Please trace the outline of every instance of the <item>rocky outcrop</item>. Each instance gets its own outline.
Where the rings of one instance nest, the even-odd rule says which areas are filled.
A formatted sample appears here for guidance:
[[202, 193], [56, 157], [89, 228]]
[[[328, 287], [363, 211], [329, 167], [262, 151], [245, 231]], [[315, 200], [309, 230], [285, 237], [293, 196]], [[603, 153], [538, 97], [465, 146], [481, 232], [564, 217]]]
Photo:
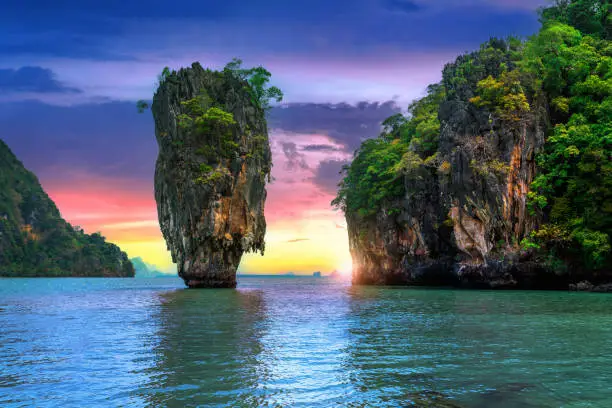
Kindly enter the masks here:
[[152, 108], [155, 121], [155, 131], [159, 149], [155, 177], [155, 191], [160, 227], [180, 276], [189, 287], [235, 287], [237, 268], [244, 251], [264, 251], [264, 237], [266, 226], [264, 215], [264, 205], [266, 197], [265, 183], [271, 168], [271, 155], [264, 112], [253, 99], [246, 82], [226, 72], [216, 72], [204, 69], [195, 62], [191, 67], [174, 72], [164, 78], [154, 97]]
[[17, 277], [134, 277], [134, 269], [125, 252], [115, 245], [107, 242], [99, 233], [85, 234], [82, 229], [72, 226], [62, 218], [56, 206], [42, 188], [36, 176], [25, 168], [4, 142], [0, 140], [0, 276]]
[[[350, 211], [346, 213], [351, 254], [353, 259], [353, 282], [357, 284], [393, 285], [398, 284], [466, 287], [479, 288], [568, 289], [570, 284], [584, 280], [584, 272], [577, 270], [568, 275], [535, 258], [532, 252], [522, 249], [520, 244], [541, 222], [541, 214], [530, 214], [527, 207], [529, 187], [536, 175], [536, 154], [543, 148], [549, 124], [546, 104], [536, 95], [529, 95], [531, 109], [514, 119], [495, 113], [470, 102], [477, 94], [477, 83], [488, 76], [499, 77], [503, 65], [511, 70], [513, 66], [505, 45], [492, 43], [489, 49], [461, 57], [444, 68], [442, 85], [446, 93], [438, 112], [440, 127], [437, 151], [429, 160], [423, 160], [404, 175], [404, 197], [384, 204], [374, 216], [364, 217]], [[485, 51], [491, 55], [491, 48], [496, 49], [498, 59], [492, 63], [482, 56]], [[607, 278], [599, 276], [600, 284]], [[586, 287], [578, 284], [578, 291]]]

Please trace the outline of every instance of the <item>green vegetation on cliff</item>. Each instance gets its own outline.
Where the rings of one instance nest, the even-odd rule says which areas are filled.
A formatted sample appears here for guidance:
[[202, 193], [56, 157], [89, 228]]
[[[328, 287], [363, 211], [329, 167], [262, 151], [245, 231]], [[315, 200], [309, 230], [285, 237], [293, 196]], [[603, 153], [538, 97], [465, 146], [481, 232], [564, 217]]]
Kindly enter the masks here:
[[224, 67], [223, 73], [231, 75], [239, 79], [247, 82], [249, 84], [245, 88], [251, 95], [253, 103], [264, 109], [270, 109], [270, 99], [280, 103], [283, 98], [283, 93], [277, 86], [267, 86], [271, 76], [271, 73], [261, 66], [246, 69], [242, 67], [242, 60], [235, 58]]
[[54, 203], [43, 190], [34, 174], [26, 170], [4, 142], [0, 141], [0, 276], [12, 276], [16, 277], [29, 276], [87, 276], [130, 277], [134, 276], [134, 269], [126, 254], [115, 245], [105, 242], [105, 238], [98, 233], [87, 235], [77, 227], [73, 227], [63, 219]]
[[[271, 108], [270, 101], [281, 102], [284, 96], [282, 91], [276, 86], [268, 86], [272, 74], [262, 66], [247, 68], [242, 67], [243, 60], [234, 58], [220, 71], [214, 73], [220, 77], [226, 75], [245, 82], [243, 89], [250, 94], [253, 103], [262, 109], [266, 110]], [[177, 72], [168, 67], [164, 67], [161, 74], [158, 75], [156, 88], [158, 89], [167, 80], [176, 81]], [[204, 92], [202, 95], [192, 99], [190, 102], [184, 101], [193, 107], [210, 105], [212, 101]], [[143, 100], [138, 100], [136, 106], [140, 113], [149, 108], [149, 103]]]
[[265, 248], [264, 236], [266, 225], [263, 211], [266, 195], [265, 185], [272, 166], [266, 117], [270, 99], [280, 100], [282, 95], [277, 88], [267, 86], [271, 74], [262, 67], [243, 69], [239, 60], [233, 60], [221, 71], [206, 69], [197, 62], [177, 71], [163, 70], [151, 107], [155, 124], [155, 133], [159, 149], [155, 175], [155, 191], [160, 227], [180, 276], [189, 287], [234, 287], [236, 283], [235, 273], [244, 252], [263, 252]]
[[[212, 185], [223, 179], [227, 172], [224, 167], [217, 168], [219, 158], [231, 160], [241, 155], [250, 160], [256, 159], [262, 162], [268, 143], [267, 135], [260, 134], [253, 137], [251, 145], [248, 151], [240, 151], [240, 143], [235, 138], [236, 134], [242, 131], [250, 132], [250, 127], [247, 123], [246, 128], [241, 130], [232, 113], [225, 110], [228, 109], [213, 98], [202, 88], [195, 97], [181, 101], [182, 112], [176, 116], [178, 127], [195, 137], [208, 138], [207, 142], [196, 150], [203, 162], [199, 164], [200, 174], [193, 180], [199, 184]], [[266, 111], [271, 108], [270, 101], [282, 102], [283, 92], [277, 86], [268, 86], [272, 74], [261, 66], [249, 68], [242, 68], [242, 60], [235, 58], [220, 71], [206, 70], [206, 74], [220, 82], [237, 81], [241, 84], [241, 91], [248, 95], [253, 106], [261, 110]], [[165, 67], [157, 79], [157, 91], [165, 83], [169, 81], [175, 84], [178, 80], [177, 71]], [[139, 114], [143, 112], [150, 107], [148, 102], [140, 100], [136, 103]], [[176, 140], [172, 142], [178, 147], [190, 148], [185, 145], [185, 140]], [[270, 178], [270, 168], [262, 170], [262, 179]], [[237, 92], [234, 88], [230, 92]]]
[[[612, 43], [609, 36], [605, 37], [601, 25], [601, 5], [597, 2], [583, 2], [593, 4], [591, 20], [580, 18], [579, 25], [589, 30], [583, 33], [578, 29], [553, 20], [547, 20], [542, 31], [527, 43], [522, 69], [532, 80], [528, 83], [536, 92], [544, 94], [549, 102], [552, 126], [544, 151], [538, 158], [540, 173], [533, 183], [529, 197], [532, 211], [542, 211], [547, 221], [563, 230], [565, 239], [555, 244], [571, 247], [573, 241], [580, 245], [585, 264], [594, 267], [602, 266], [610, 257], [610, 238], [612, 234]], [[567, 8], [574, 11], [582, 2], [574, 2]], [[547, 238], [538, 240], [536, 235], [536, 240], [546, 246]]]
[[437, 138], [440, 125], [437, 116], [437, 108], [444, 95], [444, 89], [438, 85], [433, 85], [428, 88], [428, 96], [409, 105], [410, 119], [400, 114], [392, 116], [383, 122], [383, 131], [379, 138], [364, 141], [355, 156], [354, 160], [350, 166], [345, 166], [346, 176], [341, 183], [337, 198], [331, 204], [341, 209], [346, 212], [355, 213], [363, 217], [375, 215], [382, 206], [402, 197], [405, 192], [403, 174], [426, 161], [433, 165], [437, 148]]
[[[378, 138], [365, 141], [357, 152], [351, 165], [345, 167], [345, 175], [333, 204], [350, 216], [366, 221], [382, 211], [389, 213], [402, 212], [402, 201], [409, 193], [411, 180], [423, 180], [433, 174], [440, 190], [440, 201], [448, 200], [446, 211], [459, 204], [475, 212], [473, 216], [486, 223], [527, 222], [523, 215], [514, 216], [512, 202], [528, 188], [528, 209], [535, 222], [514, 230], [528, 232], [520, 246], [545, 256], [590, 269], [610, 269], [612, 261], [612, 22], [610, 1], [605, 0], [557, 0], [553, 6], [541, 10], [542, 27], [538, 34], [524, 42], [514, 38], [506, 40], [491, 39], [476, 52], [462, 56], [444, 68], [442, 83], [430, 86], [426, 96], [410, 105], [407, 116], [395, 115], [383, 123], [383, 131]], [[488, 240], [504, 242], [499, 247], [519, 245], [495, 226], [488, 229]], [[480, 178], [466, 188], [475, 190], [454, 194], [468, 171]], [[475, 195], [504, 208], [504, 220], [500, 221], [488, 204], [478, 204]], [[536, 164], [533, 183], [523, 187], [520, 180], [530, 180], [524, 163], [534, 159]], [[513, 143], [519, 150], [506, 154], [504, 148]], [[532, 139], [538, 137], [535, 128], [543, 130], [543, 143]], [[462, 157], [469, 157], [469, 169], [464, 168]], [[439, 119], [443, 112], [448, 121], [442, 124]], [[452, 131], [454, 139], [440, 137]]]

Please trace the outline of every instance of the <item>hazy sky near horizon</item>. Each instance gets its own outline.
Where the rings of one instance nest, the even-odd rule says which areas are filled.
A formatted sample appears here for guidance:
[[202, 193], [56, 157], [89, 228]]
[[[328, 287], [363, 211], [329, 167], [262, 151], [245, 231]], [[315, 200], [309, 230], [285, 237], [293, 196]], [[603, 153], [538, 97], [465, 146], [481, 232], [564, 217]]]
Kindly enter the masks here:
[[344, 217], [330, 208], [341, 165], [349, 161], [362, 139], [378, 136], [381, 121], [423, 94], [427, 85], [440, 80], [442, 67], [461, 53], [475, 49], [491, 36], [528, 36], [538, 28], [536, 9], [547, 2], [534, 0], [339, 0], [185, 1], [178, 3], [154, 0], [138, 2], [124, 0], [80, 1], [4, 0], [0, 8], [0, 136], [38, 177], [66, 219], [90, 232], [99, 231], [133, 257], [137, 256], [164, 269], [171, 268], [170, 258], [159, 229], [153, 192], [153, 175], [157, 151], [151, 114], [137, 115], [134, 101], [152, 98], [156, 76], [165, 65], [177, 69], [199, 60], [204, 67], [220, 68], [233, 57], [242, 57], [246, 66], [263, 65], [273, 73], [272, 82], [285, 92], [284, 104], [271, 110], [268, 119], [274, 164], [265, 211], [268, 224], [266, 256], [250, 255], [244, 257], [239, 271], [247, 273], [309, 272], [351, 268]]

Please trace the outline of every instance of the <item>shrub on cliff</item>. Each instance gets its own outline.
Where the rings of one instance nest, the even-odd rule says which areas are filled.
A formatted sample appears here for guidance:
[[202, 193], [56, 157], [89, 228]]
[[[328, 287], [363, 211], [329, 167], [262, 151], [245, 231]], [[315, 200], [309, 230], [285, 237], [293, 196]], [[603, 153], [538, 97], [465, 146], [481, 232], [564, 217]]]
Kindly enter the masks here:
[[283, 98], [283, 93], [278, 87], [274, 86], [267, 87], [271, 76], [271, 73], [261, 66], [246, 69], [242, 67], [242, 60], [235, 58], [225, 66], [223, 72], [228, 73], [239, 79], [244, 80], [250, 85], [247, 89], [251, 94], [254, 102], [263, 109], [270, 109], [270, 99], [280, 103]]
[[444, 93], [443, 88], [438, 84], [430, 86], [426, 97], [411, 104], [408, 109], [409, 117], [398, 114], [391, 117], [383, 122], [383, 130], [378, 138], [365, 141], [358, 150], [351, 165], [343, 168], [345, 175], [339, 186], [337, 197], [332, 201], [332, 205], [348, 213], [355, 213], [362, 217], [373, 216], [384, 206], [391, 210], [395, 200], [402, 197], [404, 193], [404, 175], [414, 166], [420, 166], [429, 157], [435, 154], [438, 147], [438, 131], [440, 125], [437, 116], [437, 110]]
[[[284, 96], [282, 91], [277, 87], [268, 85], [272, 74], [262, 66], [247, 68], [242, 67], [243, 60], [234, 57], [230, 62], [226, 64], [222, 71], [223, 74], [232, 76], [247, 83], [244, 89], [251, 94], [253, 102], [262, 109], [267, 110], [271, 108], [270, 101], [273, 100], [277, 102], [281, 102]], [[156, 89], [165, 81], [172, 79], [176, 72], [165, 66], [157, 78]], [[136, 104], [138, 112], [141, 113], [150, 107], [148, 102], [144, 100], [139, 100]], [[199, 98], [198, 103], [203, 101]]]

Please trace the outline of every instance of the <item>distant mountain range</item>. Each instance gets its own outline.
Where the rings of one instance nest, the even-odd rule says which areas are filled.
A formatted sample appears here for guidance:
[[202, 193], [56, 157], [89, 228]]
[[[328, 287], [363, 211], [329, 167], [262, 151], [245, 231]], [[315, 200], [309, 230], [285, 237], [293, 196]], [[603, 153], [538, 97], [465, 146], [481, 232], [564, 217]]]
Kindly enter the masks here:
[[322, 278], [327, 277], [334, 278], [338, 278], [342, 276], [337, 270], [335, 270], [328, 274], [325, 274], [320, 271], [316, 271], [311, 274], [305, 273], [301, 274], [293, 272], [289, 272], [278, 274], [270, 274], [238, 273], [237, 276], [242, 277], [291, 277], [302, 278], [309, 277]]
[[135, 278], [151, 278], [168, 277], [172, 277], [176, 276], [175, 274], [165, 273], [158, 270], [156, 266], [148, 264], [140, 257], [130, 258], [135, 270]]

